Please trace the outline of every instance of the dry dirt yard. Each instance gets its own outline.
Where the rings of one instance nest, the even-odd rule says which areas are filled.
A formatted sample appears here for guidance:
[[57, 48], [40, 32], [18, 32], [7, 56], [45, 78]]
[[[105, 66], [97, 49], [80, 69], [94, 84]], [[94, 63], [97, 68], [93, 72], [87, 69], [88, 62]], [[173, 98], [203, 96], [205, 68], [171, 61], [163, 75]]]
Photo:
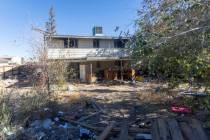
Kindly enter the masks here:
[[109, 118], [113, 120], [116, 119], [121, 119], [126, 118], [131, 121], [141, 118], [153, 118], [163, 116], [168, 117], [166, 116], [174, 115], [169, 110], [169, 105], [174, 96], [176, 96], [177, 91], [167, 91], [167, 85], [163, 83], [159, 84], [155, 82], [145, 83], [141, 82], [134, 85], [132, 84], [89, 84], [91, 85], [83, 84], [78, 84], [74, 85], [74, 90], [79, 93], [95, 100], [100, 106], [102, 108], [105, 115], [104, 118]]
[[[114, 133], [117, 135], [112, 135], [109, 139], [113, 140], [118, 137], [122, 126], [126, 123], [129, 127], [129, 135], [134, 137], [138, 132], [143, 131], [149, 132], [151, 128], [151, 122], [156, 118], [161, 117], [161, 118], [178, 116], [170, 111], [171, 104], [181, 102], [180, 98], [177, 98], [180, 91], [187, 90], [187, 86], [180, 87], [172, 90], [167, 88], [167, 84], [163, 83], [159, 83], [154, 81], [155, 82], [141, 82], [134, 84], [125, 83], [123, 84], [115, 82], [109, 83], [87, 84], [74, 83], [69, 85], [69, 91], [60, 91], [56, 93], [48, 99], [48, 95], [43, 96], [41, 92], [35, 92], [34, 97], [30, 88], [15, 88], [15, 92], [13, 89], [5, 89], [10, 91], [10, 100], [12, 104], [11, 108], [15, 108], [13, 123], [17, 126], [22, 128], [15, 131], [8, 130], [6, 133], [11, 133], [12, 139], [41, 139], [45, 140], [72, 139], [80, 139], [87, 136], [93, 138], [99, 136], [103, 130], [113, 122], [115, 122]], [[18, 117], [20, 121], [17, 123]]]

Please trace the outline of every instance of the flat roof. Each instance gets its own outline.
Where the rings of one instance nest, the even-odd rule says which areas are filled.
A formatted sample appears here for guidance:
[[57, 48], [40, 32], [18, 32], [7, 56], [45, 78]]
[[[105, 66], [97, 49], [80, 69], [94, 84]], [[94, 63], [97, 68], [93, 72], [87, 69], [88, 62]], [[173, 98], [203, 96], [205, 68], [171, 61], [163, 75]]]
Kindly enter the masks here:
[[[115, 61], [118, 60], [116, 61], [123, 60], [133, 60], [130, 58], [126, 58], [112, 57], [109, 58], [105, 57], [101, 58], [97, 57], [93, 58], [95, 57], [87, 57], [85, 58], [81, 58], [77, 59], [79, 58], [71, 59], [62, 59], [62, 60], [66, 61], [75, 62], [84, 62], [99, 61]], [[55, 60], [57, 59], [47, 59], [50, 60]], [[59, 59], [56, 60], [60, 60], [60, 59]]]
[[50, 37], [55, 38], [68, 38], [83, 39], [129, 39], [129, 37], [125, 37], [117, 36], [119, 37], [115, 36], [86, 36], [72, 35], [53, 35]]

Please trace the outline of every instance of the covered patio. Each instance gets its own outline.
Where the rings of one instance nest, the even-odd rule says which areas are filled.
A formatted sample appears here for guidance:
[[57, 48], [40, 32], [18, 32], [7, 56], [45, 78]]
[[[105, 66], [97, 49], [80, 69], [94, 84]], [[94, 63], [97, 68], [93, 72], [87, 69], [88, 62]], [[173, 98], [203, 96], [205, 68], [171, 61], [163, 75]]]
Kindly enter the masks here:
[[131, 60], [127, 59], [108, 59], [110, 58], [103, 59], [89, 58], [86, 60], [81, 61], [77, 62], [72, 62], [71, 65], [73, 64], [76, 69], [78, 77], [77, 77], [81, 82], [85, 82], [92, 83], [99, 81], [112, 80], [132, 80], [133, 75], [134, 77], [135, 72], [131, 67]]

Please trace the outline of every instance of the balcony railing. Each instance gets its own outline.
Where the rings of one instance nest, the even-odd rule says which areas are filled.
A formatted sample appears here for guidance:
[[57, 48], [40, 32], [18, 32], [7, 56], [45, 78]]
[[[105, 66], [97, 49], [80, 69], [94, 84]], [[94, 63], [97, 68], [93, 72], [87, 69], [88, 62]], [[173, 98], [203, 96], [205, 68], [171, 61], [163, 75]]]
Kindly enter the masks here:
[[115, 59], [121, 58], [125, 58], [129, 57], [129, 51], [127, 49], [111, 48], [77, 48], [59, 49], [50, 49], [49, 47], [48, 52], [48, 59], [88, 59], [92, 58], [92, 59], [96, 58], [100, 59], [101, 58], [108, 58], [106, 59], [113, 58], [117, 58]]

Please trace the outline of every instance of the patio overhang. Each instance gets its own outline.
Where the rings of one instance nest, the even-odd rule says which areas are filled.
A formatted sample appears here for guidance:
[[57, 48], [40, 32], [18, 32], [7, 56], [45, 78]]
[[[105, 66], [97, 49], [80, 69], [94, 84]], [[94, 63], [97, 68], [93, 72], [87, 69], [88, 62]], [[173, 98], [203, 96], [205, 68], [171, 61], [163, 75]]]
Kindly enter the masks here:
[[58, 60], [62, 60], [66, 62], [86, 62], [101, 61], [119, 61], [123, 60], [121, 61], [125, 60], [123, 61], [128, 60], [126, 61], [133, 60], [131, 58], [127, 58], [113, 57], [85, 57], [87, 58], [83, 58], [77, 59], [79, 58], [75, 59], [77, 58], [73, 59], [56, 59]]

